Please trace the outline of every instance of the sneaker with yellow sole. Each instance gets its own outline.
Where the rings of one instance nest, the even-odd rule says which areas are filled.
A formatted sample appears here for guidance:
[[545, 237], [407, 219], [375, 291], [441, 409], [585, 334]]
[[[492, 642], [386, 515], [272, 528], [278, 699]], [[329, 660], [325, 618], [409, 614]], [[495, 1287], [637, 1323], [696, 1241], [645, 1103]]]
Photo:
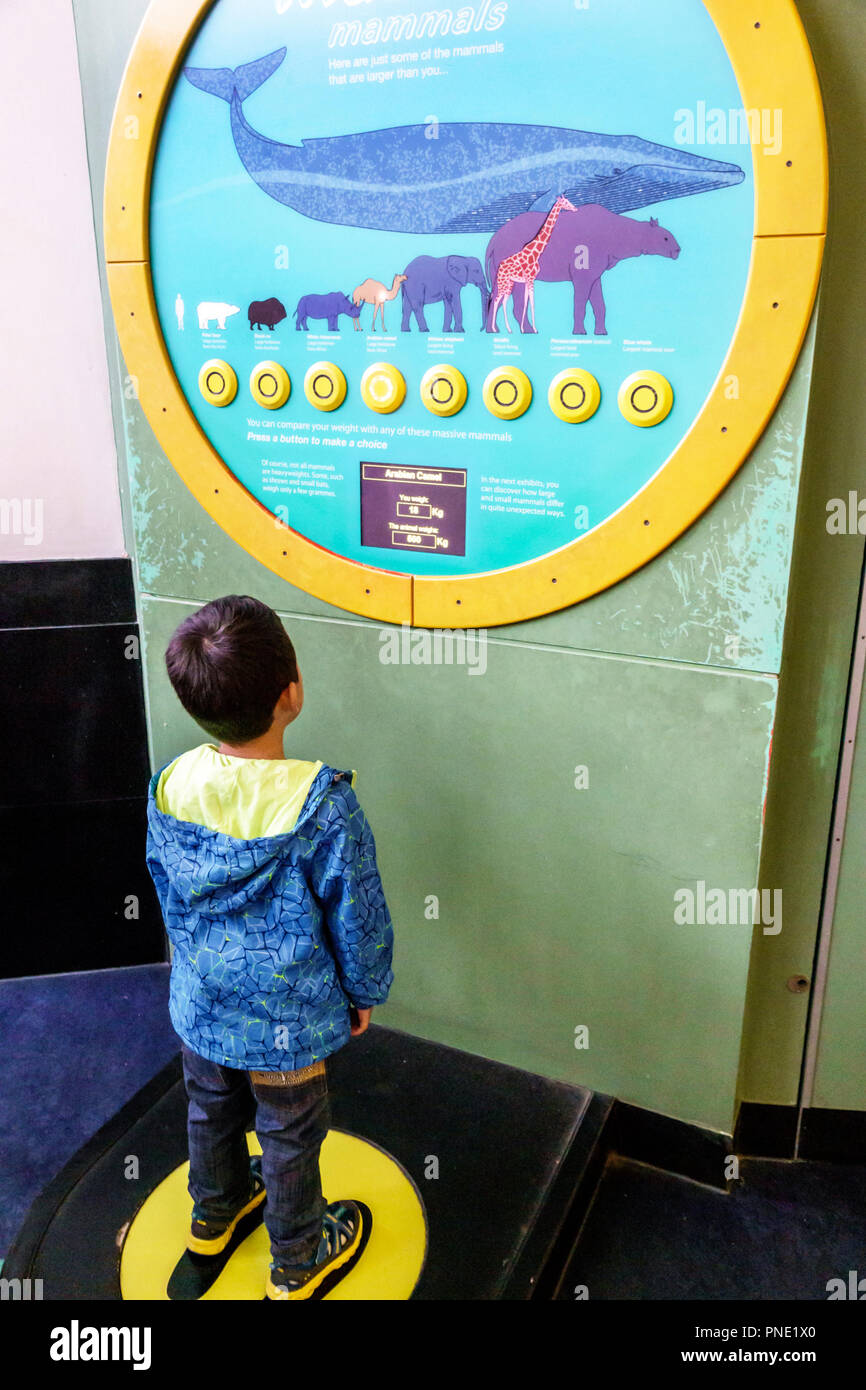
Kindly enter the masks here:
[[249, 1195], [235, 1214], [229, 1218], [215, 1220], [203, 1214], [197, 1204], [193, 1209], [190, 1233], [187, 1243], [188, 1250], [200, 1255], [215, 1255], [222, 1252], [228, 1244], [239, 1222], [265, 1200], [266, 1190], [261, 1171], [261, 1156], [251, 1156], [250, 1161], [250, 1175], [251, 1183]]
[[372, 1225], [372, 1215], [366, 1204], [352, 1200], [342, 1200], [328, 1204], [324, 1214], [321, 1239], [314, 1259], [306, 1266], [272, 1265], [268, 1274], [267, 1299], [274, 1301], [316, 1300], [323, 1298], [357, 1263], [368, 1241]]

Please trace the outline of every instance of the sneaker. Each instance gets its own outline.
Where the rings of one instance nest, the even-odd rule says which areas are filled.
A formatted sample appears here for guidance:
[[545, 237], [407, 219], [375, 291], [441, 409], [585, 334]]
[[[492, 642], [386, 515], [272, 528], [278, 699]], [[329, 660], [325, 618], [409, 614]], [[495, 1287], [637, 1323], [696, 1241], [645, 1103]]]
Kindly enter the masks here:
[[369, 1208], [357, 1201], [345, 1200], [329, 1204], [324, 1212], [322, 1234], [315, 1258], [306, 1266], [271, 1265], [267, 1286], [267, 1298], [271, 1300], [296, 1300], [321, 1298], [346, 1276], [357, 1261], [368, 1239], [372, 1220]]
[[199, 1215], [199, 1208], [194, 1206], [190, 1233], [187, 1244], [188, 1249], [197, 1254], [214, 1255], [223, 1251], [228, 1244], [239, 1222], [265, 1200], [266, 1191], [261, 1172], [261, 1156], [253, 1156], [250, 1160], [251, 1187], [249, 1195], [235, 1215], [229, 1218], [216, 1219]]

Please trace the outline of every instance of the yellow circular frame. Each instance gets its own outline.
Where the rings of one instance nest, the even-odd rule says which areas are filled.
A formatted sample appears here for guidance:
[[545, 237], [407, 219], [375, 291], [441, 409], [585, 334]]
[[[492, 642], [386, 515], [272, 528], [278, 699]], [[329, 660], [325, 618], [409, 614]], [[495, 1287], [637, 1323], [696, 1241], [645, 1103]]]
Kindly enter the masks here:
[[122, 352], [139, 385], [139, 398], [157, 439], [188, 488], [220, 527], [250, 554], [292, 584], [338, 607], [381, 621], [425, 627], [489, 627], [521, 621], [573, 605], [621, 580], [664, 550], [712, 504], [750, 454], [776, 408], [801, 349], [817, 292], [827, 224], [828, 168], [825, 124], [817, 74], [794, 0], [702, 0], [728, 52], [745, 109], [784, 111], [784, 143], [776, 156], [753, 144], [755, 219], [752, 256], [744, 301], [729, 350], [702, 410], [663, 466], [625, 506], [579, 539], [536, 560], [492, 572], [452, 578], [413, 577], [347, 560], [282, 525], [231, 473], [198, 424], [171, 366], [155, 307], [149, 260], [149, 188], [163, 114], [185, 53], [215, 0], [153, 0], [144, 18], [122, 80], [111, 131], [106, 174], [104, 220], [109, 287]]

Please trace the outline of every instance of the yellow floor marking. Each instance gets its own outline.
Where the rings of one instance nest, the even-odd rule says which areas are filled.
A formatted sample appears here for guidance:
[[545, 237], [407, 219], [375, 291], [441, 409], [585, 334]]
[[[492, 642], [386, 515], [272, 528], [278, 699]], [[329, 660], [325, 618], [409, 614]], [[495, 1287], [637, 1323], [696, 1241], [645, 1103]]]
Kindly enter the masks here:
[[[322, 1147], [320, 1164], [325, 1201], [354, 1198], [366, 1203], [373, 1215], [372, 1234], [358, 1265], [325, 1297], [334, 1300], [407, 1300], [411, 1295], [425, 1262], [427, 1239], [424, 1207], [414, 1183], [393, 1157], [372, 1143], [347, 1132], [331, 1128]], [[130, 1225], [121, 1253], [120, 1280], [123, 1300], [167, 1300], [166, 1288], [174, 1268], [184, 1252], [193, 1208], [187, 1189], [189, 1163], [184, 1162], [159, 1184], [145, 1201]], [[270, 1257], [267, 1233], [263, 1223], [241, 1244], [202, 1301], [253, 1301], [263, 1299]], [[251, 1155], [262, 1152], [255, 1134], [247, 1135]]]

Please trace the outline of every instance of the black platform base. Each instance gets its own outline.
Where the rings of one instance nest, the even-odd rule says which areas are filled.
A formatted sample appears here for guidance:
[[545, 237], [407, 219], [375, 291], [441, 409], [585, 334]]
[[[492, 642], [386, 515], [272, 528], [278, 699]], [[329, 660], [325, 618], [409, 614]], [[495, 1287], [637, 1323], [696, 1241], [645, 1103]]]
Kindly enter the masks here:
[[[827, 1299], [835, 1278], [851, 1278], [866, 1236], [866, 1168], [744, 1159], [736, 1181], [727, 1178], [732, 1138], [376, 1025], [328, 1060], [333, 1125], [321, 1153], [325, 1199], [350, 1198], [366, 1204], [364, 1247], [350, 1272], [320, 1293], [339, 1300], [621, 1300]], [[186, 1188], [186, 1100], [179, 1055], [82, 1148], [35, 1201], [3, 1267], [3, 1279], [44, 1300], [262, 1301], [265, 1293], [269, 1250], [260, 1207], [243, 1219], [225, 1252], [202, 1259], [185, 1252], [191, 1206]]]
[[[590, 1172], [612, 1103], [604, 1097], [380, 1027], [373, 1027], [328, 1060], [334, 1135], [350, 1145], [361, 1141], [406, 1178], [406, 1191], [414, 1190], [426, 1229], [415, 1287], [375, 1296], [435, 1300], [527, 1299], [537, 1295], [540, 1278], [566, 1236], [566, 1219], [582, 1179]], [[121, 1264], [135, 1219], [153, 1193], [171, 1178], [177, 1188], [186, 1158], [186, 1100], [178, 1056], [85, 1145], [35, 1202], [4, 1264], [3, 1277], [41, 1279], [44, 1300], [121, 1300]], [[183, 1255], [187, 1229], [177, 1230], [177, 1256], [158, 1293], [131, 1295], [184, 1300], [217, 1296], [215, 1280], [261, 1221], [261, 1208], [244, 1219], [224, 1257], [209, 1265]], [[381, 1214], [372, 1210], [374, 1236]], [[263, 1290], [267, 1261], [260, 1271]]]

